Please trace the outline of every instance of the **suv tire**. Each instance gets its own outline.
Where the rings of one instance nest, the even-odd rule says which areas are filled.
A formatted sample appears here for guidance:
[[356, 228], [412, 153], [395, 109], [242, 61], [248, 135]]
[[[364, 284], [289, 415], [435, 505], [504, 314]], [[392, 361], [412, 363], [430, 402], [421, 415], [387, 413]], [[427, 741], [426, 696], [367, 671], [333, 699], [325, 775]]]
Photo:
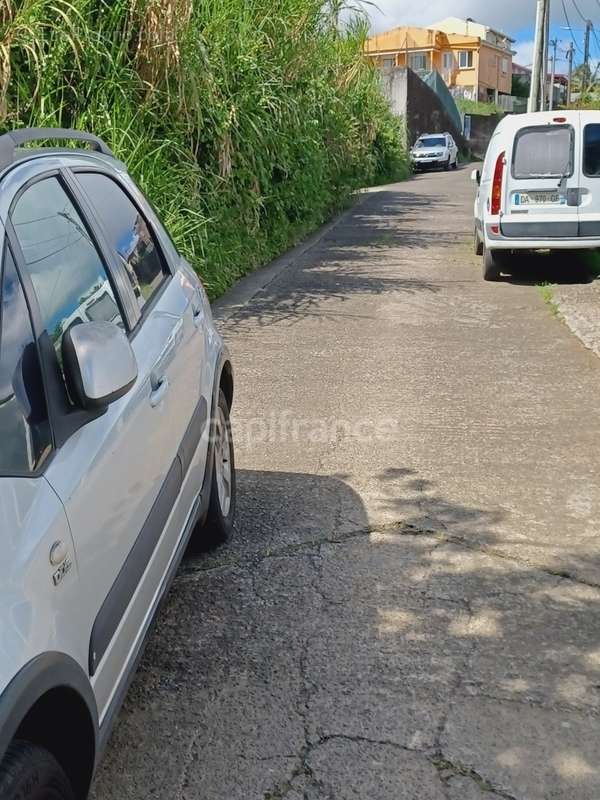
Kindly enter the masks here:
[[[232, 535], [236, 505], [236, 480], [234, 451], [229, 409], [224, 392], [220, 388], [211, 432], [214, 442], [213, 452], [212, 479], [209, 507], [200, 535], [197, 537], [203, 549], [211, 549], [227, 542]], [[227, 493], [223, 482], [223, 478], [229, 476]]]
[[447, 172], [450, 168], [451, 164], [451, 158], [449, 155], [448, 158], [444, 165], [443, 169]]
[[502, 256], [496, 252], [488, 248], [484, 247], [483, 256], [483, 276], [485, 281], [499, 281], [501, 278], [502, 265], [503, 261]]
[[9, 747], [0, 767], [0, 797], [4, 800], [75, 800], [75, 796], [70, 782], [60, 765], [50, 752], [39, 746], [17, 739]]

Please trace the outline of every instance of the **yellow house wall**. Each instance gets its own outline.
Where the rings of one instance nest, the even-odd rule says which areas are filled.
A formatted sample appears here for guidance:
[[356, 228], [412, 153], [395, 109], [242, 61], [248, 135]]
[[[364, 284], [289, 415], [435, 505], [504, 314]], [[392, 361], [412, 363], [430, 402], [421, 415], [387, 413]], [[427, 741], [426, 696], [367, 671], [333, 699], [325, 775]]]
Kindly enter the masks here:
[[[506, 55], [495, 49], [482, 44], [479, 54], [478, 63], [478, 78], [480, 86], [496, 89], [502, 93], [510, 94], [512, 86], [512, 58], [510, 54]], [[503, 75], [502, 68], [502, 60], [504, 57], [507, 62], [507, 72]]]
[[401, 52], [406, 50], [407, 45], [409, 49], [432, 49], [436, 47], [438, 38], [444, 34], [428, 29], [408, 27], [399, 27], [372, 37], [366, 42], [366, 53]]
[[[465, 87], [477, 87], [479, 91], [489, 88], [507, 94], [511, 94], [512, 78], [512, 58], [510, 53], [504, 53], [488, 45], [477, 37], [412, 27], [400, 27], [372, 37], [366, 44], [366, 52], [377, 65], [383, 66], [385, 59], [394, 59], [395, 66], [406, 66], [406, 55], [407, 49], [409, 54], [419, 52], [427, 54], [429, 68], [435, 69], [442, 74], [450, 86]], [[473, 50], [473, 67], [460, 69], [458, 64], [460, 50]], [[443, 52], [451, 51], [454, 55], [454, 68], [451, 75], [443, 67]], [[506, 75], [502, 73], [501, 60], [504, 56], [508, 62]]]

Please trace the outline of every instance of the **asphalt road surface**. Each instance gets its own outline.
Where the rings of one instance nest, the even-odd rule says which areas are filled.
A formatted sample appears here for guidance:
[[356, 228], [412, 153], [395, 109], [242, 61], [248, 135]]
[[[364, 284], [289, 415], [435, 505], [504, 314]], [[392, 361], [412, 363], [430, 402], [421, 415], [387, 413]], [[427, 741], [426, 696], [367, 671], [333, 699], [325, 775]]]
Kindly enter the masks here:
[[162, 611], [95, 782], [94, 800], [499, 800], [598, 800], [600, 796], [600, 360], [581, 345], [528, 281], [482, 282], [480, 260], [471, 253], [473, 188], [465, 171], [427, 175], [371, 193], [300, 254], [244, 281], [219, 307], [236, 370], [235, 428], [239, 489], [237, 533], [231, 545], [207, 556], [188, 556]]

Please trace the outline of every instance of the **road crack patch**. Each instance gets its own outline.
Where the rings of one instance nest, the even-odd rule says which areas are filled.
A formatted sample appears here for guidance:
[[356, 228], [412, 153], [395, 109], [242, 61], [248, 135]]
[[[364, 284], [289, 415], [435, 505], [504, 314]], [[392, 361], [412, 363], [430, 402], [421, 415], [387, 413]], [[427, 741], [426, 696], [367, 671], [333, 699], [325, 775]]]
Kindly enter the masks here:
[[504, 800], [519, 800], [515, 796], [508, 793], [503, 790], [496, 787], [474, 770], [459, 763], [452, 762], [442, 756], [437, 756], [430, 760], [438, 772], [439, 777], [443, 785], [448, 787], [451, 780], [455, 777], [466, 777], [474, 781], [480, 790], [485, 793], [494, 794]]

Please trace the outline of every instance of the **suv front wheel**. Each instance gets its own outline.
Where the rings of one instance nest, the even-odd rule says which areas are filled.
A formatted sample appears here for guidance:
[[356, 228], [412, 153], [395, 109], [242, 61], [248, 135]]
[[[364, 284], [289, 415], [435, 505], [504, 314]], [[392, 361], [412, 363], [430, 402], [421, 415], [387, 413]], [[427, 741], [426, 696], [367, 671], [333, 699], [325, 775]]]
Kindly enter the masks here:
[[236, 505], [236, 477], [233, 441], [228, 403], [224, 392], [220, 389], [212, 426], [213, 446], [213, 472], [209, 507], [202, 533], [203, 546], [210, 548], [224, 544], [232, 535]]
[[43, 748], [25, 741], [17, 740], [9, 746], [4, 759], [0, 765], [0, 799], [5, 800], [74, 800], [73, 788], [62, 768], [51, 753]]

